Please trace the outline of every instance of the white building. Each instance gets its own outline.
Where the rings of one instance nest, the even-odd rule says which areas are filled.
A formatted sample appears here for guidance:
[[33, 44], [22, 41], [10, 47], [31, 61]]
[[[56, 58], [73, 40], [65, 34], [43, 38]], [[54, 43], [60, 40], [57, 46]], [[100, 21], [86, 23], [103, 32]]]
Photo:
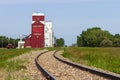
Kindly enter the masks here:
[[20, 35], [20, 41], [18, 41], [18, 48], [24, 48], [25, 41], [22, 41], [23, 37], [23, 35]]
[[20, 40], [19, 42], [18, 40], [18, 48], [24, 48], [24, 46], [25, 42]]
[[54, 38], [52, 30], [52, 22], [45, 22], [44, 32], [45, 36], [45, 47], [53, 47], [54, 45]]

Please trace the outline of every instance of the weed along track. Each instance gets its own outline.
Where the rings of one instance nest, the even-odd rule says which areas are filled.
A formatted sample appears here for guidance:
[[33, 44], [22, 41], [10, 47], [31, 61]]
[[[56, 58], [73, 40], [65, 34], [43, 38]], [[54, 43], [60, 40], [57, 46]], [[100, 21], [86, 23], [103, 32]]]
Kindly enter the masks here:
[[[46, 80], [46, 79], [37, 68], [35, 63], [35, 59], [38, 54], [46, 51], [47, 50], [43, 50], [35, 49], [34, 50], [28, 49], [14, 49], [6, 50], [8, 49], [3, 49], [4, 53], [3, 55], [2, 53], [2, 57], [0, 56], [1, 57], [0, 59], [0, 80]], [[1, 63], [2, 63], [4, 64], [1, 65]], [[7, 57], [7, 59], [4, 58]], [[3, 57], [4, 60], [2, 60]], [[22, 53], [23, 52], [25, 53]]]
[[[54, 52], [55, 54], [55, 51], [51, 51], [49, 52], [43, 53], [38, 56], [36, 60], [37, 67], [41, 70], [46, 77], [47, 78], [50, 80], [109, 80], [111, 79], [107, 79], [103, 77], [99, 76], [95, 74], [93, 74], [88, 71], [83, 70], [79, 68], [77, 68], [74, 66], [72, 66], [68, 64], [64, 63], [60, 61], [56, 58], [55, 57]], [[61, 51], [59, 51], [56, 53], [61, 53]]]

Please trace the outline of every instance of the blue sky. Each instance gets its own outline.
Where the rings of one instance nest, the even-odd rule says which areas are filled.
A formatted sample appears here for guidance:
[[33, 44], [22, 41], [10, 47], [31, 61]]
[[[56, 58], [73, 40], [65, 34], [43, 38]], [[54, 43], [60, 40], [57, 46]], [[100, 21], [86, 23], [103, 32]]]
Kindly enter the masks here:
[[53, 22], [53, 30], [55, 34], [56, 37], [59, 38], [61, 37], [65, 39], [65, 43], [68, 45], [70, 45], [76, 42], [76, 39], [77, 35], [80, 35], [82, 31], [87, 29], [88, 28], [94, 27], [97, 26], [104, 30], [108, 30], [110, 33], [114, 34], [119, 33], [120, 35], [120, 0], [58, 0], [60, 1], [54, 0], [42, 0], [44, 1], [36, 0], [1, 0], [0, 3], [0, 35], [4, 35], [10, 37], [18, 38], [20, 34], [25, 34], [29, 35], [31, 32], [31, 18], [32, 13], [37, 12], [41, 12], [45, 13], [45, 20], [48, 21], [50, 21], [49, 20]]

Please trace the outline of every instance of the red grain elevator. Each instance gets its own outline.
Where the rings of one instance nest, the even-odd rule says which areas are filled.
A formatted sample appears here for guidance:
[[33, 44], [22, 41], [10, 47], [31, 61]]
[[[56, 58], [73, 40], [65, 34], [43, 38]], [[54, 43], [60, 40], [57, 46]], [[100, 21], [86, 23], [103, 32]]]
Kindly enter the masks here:
[[32, 20], [31, 33], [25, 40], [25, 47], [37, 48], [41, 48], [44, 47], [44, 14], [42, 13], [33, 13], [32, 16]]

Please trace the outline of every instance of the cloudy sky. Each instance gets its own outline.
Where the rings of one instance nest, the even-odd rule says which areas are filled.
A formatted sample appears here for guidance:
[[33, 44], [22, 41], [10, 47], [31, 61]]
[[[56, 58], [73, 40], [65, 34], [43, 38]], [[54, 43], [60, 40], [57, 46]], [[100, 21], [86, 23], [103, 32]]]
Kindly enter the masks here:
[[119, 33], [120, 35], [120, 0], [1, 0], [0, 3], [0, 35], [4, 35], [10, 37], [18, 38], [20, 34], [22, 34], [29, 35], [31, 32], [31, 18], [32, 13], [36, 12], [40, 12], [45, 13], [45, 20], [48, 21], [52, 21], [53, 23], [53, 30], [56, 37], [59, 38], [61, 37], [65, 39], [65, 43], [68, 45], [70, 45], [76, 42], [76, 36], [80, 34], [81, 34], [82, 31], [92, 27], [98, 26], [104, 30], [108, 30], [110, 33], [114, 34]]

